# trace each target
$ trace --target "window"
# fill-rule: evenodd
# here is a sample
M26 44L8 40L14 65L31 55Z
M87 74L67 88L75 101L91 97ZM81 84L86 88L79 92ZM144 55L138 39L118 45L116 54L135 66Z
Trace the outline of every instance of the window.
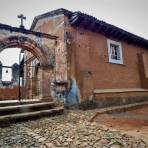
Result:
M107 41L108 45L108 49L109 61L110 63L123 64L122 53L121 43L108 39Z

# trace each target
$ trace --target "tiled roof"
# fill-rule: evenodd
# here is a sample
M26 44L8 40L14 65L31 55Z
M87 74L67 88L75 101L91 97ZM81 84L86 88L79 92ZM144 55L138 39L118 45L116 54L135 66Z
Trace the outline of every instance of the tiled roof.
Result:
M109 38L114 39L121 41L127 42L127 43L136 45L140 47L147 48L148 48L148 40L136 35L126 31L120 28L105 22L98 19L90 15L79 12L80 11L74 12L61 8L38 16L34 18L34 20L31 27L32 30L35 26L38 20L43 18L50 17L63 14L64 15L68 16L71 26L76 27L82 27L93 32L97 32L102 34Z

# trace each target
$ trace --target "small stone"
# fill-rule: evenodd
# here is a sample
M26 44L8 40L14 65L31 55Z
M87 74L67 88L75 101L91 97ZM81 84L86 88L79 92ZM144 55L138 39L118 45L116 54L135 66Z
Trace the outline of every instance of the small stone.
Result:
M93 143L89 143L90 146L93 146L95 144Z
M37 129L36 128L35 133L39 134L37 133L39 133L41 132Z
M116 144L114 144L109 147L111 148L121 148L121 146Z
M46 140L46 139L47 138L43 137L39 139L38 138L38 142L40 142L40 143Z
M76 145L80 145L82 143L80 141L76 140L75 143Z
M54 144L52 143L47 143L45 144L47 148L53 148L54 146Z
M106 146L102 146L104 147L100 147L103 148L109 148Z
M40 139L42 137L38 135L35 135L34 138L36 139Z
M63 136L59 136L58 138L60 142L63 141Z
M88 141L88 139L87 138L83 138L82 141Z
M63 144L64 146L68 146L70 144L68 142L64 142Z
M55 142L56 146L61 146L60 142L56 141Z
M110 142L106 139L102 139L98 142L104 145L109 143Z
M40 145L40 148L48 148L44 145Z
M80 144L83 148L84 147L88 146L88 143L87 142L83 142Z
M74 141L72 140L74 139L69 138L65 141L70 142Z

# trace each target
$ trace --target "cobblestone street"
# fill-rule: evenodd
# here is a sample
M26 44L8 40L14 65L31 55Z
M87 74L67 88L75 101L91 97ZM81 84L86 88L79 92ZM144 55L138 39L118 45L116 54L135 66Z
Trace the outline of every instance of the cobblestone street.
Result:
M140 138L147 142L148 142L148 109L148 105L147 105L124 112L117 112L109 114L104 114L98 115L95 119L95 121L102 125L104 127L108 127L106 128L112 129L112 128L123 132L129 135L134 136L138 138Z
M74 111L67 111L62 115L48 118L48 117L36 120L23 123L14 124L8 127L0 128L0 148L33 148L37 147L42 148L54 148L58 147L65 148L121 148L144 148L148 147L144 141L140 139L135 139L134 137L128 136L119 132L114 130L110 131L109 129L101 127L99 123L93 122L89 122L90 119L94 114L96 110L88 111L78 111L72 110Z

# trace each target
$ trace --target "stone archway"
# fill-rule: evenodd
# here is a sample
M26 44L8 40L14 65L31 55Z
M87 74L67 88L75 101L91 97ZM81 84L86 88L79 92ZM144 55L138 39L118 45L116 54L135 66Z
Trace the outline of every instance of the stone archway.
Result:
M47 59L46 55L47 55L44 50L44 47L28 37L22 36L10 36L5 38L4 38L0 40L0 52L8 48L20 48L27 51L31 52L38 60L40 64L41 70L41 88L41 95L40 93L41 99L47 98L45 99L50 98L51 101L50 93L50 89L47 89L48 87L50 88L49 83L46 82L50 82L50 71L48 74L47 71L48 69L48 72L51 66ZM46 74L47 76L44 75Z
M30 52L39 60L41 66L48 66L48 61L45 53L44 52L43 47L36 42L31 39L27 37L21 36L12 36L5 38L2 40L0 40L0 52L5 49L8 48L12 48L16 47L21 48Z
M66 71L66 53L64 52L57 54L60 51L65 51L64 49L64 45L59 44L61 43L60 39L56 36L49 34L44 33L31 30L28 30L24 28L19 28L0 23L0 53L3 49L4 50L7 48L21 48L32 53L38 60L40 64L40 68L41 74L40 73L41 83L41 97L39 98L44 98L48 99L49 97L51 100L51 92L49 88L53 80L63 81L67 75L65 75ZM62 61L58 59L61 55L62 53L63 57L59 59L62 59ZM56 75L54 73L54 77L53 74L55 71Z

